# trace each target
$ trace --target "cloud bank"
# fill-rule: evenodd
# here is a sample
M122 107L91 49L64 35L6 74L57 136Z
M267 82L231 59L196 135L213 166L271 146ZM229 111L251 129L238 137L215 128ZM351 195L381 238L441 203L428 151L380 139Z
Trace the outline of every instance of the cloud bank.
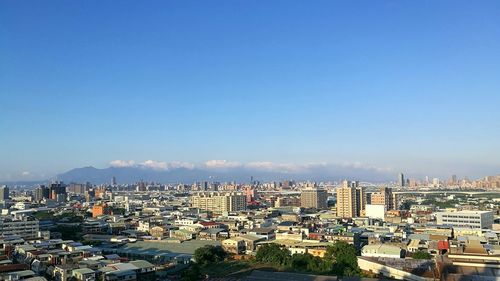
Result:
M203 163L193 163L177 161L170 162L154 160L151 159L136 163L134 160L114 160L110 162L110 167L132 167L149 170L160 171L169 171L182 168L193 171L218 172L232 173L236 174L240 173L253 173L257 176L260 174L277 174L304 177L302 178L311 177L319 178L332 176L342 176L346 178L353 178L368 179L373 178L382 179L386 178L388 179L395 178L395 172L392 168L386 167L382 167L360 162L341 163L339 164L322 162L314 163L280 163L269 161L258 161L245 163L221 159L215 159L209 160Z

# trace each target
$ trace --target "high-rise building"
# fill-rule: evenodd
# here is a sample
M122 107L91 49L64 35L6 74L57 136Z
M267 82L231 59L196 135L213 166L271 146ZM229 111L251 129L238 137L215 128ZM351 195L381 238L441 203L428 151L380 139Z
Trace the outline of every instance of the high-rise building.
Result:
M398 186L403 187L404 187L406 183L405 178L403 173L400 173L398 177Z
M248 186L245 189L245 194L247 199L247 203L249 203L255 200L257 196L257 191L254 187Z
M449 180L449 185L456 185L458 184L457 177L456 175L452 175Z
M358 181L351 181L343 180L341 187L337 188L337 216L345 218L349 218L356 217L363 215L367 201L367 197L362 186L361 188Z
M441 186L441 182L440 182L439 178L433 178L432 182L432 186L435 187L439 187Z
M301 207L308 208L322 209L326 209L327 207L327 191L323 189L320 189L312 188L310 189L305 189L301 191Z
M0 201L4 201L9 199L9 188L5 185L0 187Z
M49 199L50 197L50 189L44 185L41 185L36 188L35 187L34 195L34 199L36 202L40 202L44 199Z
M386 210L391 210L395 209L395 206L394 197L391 189L387 187L382 187L379 192L372 193L370 197L370 204L375 205L384 205L386 208Z
M349 218L356 217L357 213L356 188L349 186L343 184L342 187L337 188L336 192L337 196L337 216L345 218Z
M193 208L197 208L201 210L208 211L212 212L216 214L221 214L225 212L233 212L238 211L245 210L247 205L247 199L245 195L240 193L234 192L202 192L191 195L191 204Z
M111 185L114 186L118 185L117 184L116 178L117 177L113 176L111 181Z
M49 187L50 192L49 193L49 199L56 200L59 194L63 194L66 195L66 185L62 182L57 181L52 183L51 183Z
M364 215L365 209L367 202L366 192L365 192L363 187L360 187L359 184L356 188L356 210L357 216L361 216Z
M137 185L136 187L136 191L141 192L141 191L145 191L147 190L146 185L144 182L144 181L141 180Z
M301 198L297 196L281 196L275 199L274 206L278 208L287 206L290 207L300 207L301 203Z
M75 183L71 183L67 188L67 191L71 193L78 194L84 194L86 190L86 185L84 184Z

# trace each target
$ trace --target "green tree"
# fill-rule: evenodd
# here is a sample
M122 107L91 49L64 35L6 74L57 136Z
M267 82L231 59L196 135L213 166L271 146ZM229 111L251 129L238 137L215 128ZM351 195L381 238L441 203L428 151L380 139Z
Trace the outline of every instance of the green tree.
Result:
M312 267L311 263L315 262L312 259L312 255L308 254L295 254L291 256L289 264L292 270L299 271L308 271L308 267Z
M332 269L331 263L327 262L321 258L307 253L305 254L296 254L292 255L290 259L289 266L290 270L302 272L307 272L317 274L324 274L329 273Z
M416 252L412 255L413 259L421 259L430 260L432 258L431 254L430 254L427 252L422 251L418 251Z
M265 244L260 247L257 251L255 258L257 262L261 262L270 264L278 266L284 266L288 264L291 257L289 252L287 249L283 248L279 245L274 243Z
M183 281L195 281L202 280L201 272L200 268L198 264L193 264L181 273L181 278L179 278Z
M357 261L356 251L354 246L342 241L338 241L332 246L328 246L327 250L324 257L325 261L332 264L332 273L341 276L354 276L359 275L360 271Z
M79 241L82 237L82 232L81 225L79 226L71 226L59 225L53 230L56 232L60 232L63 240L70 240Z
M413 201L409 200L406 201L401 204L401 209L404 210L410 210L410 209L412 205L416 205L417 203Z
M219 262L223 261L227 254L226 253L221 246L217 246L207 245L206 246L196 249L194 256L195 261L200 265L205 266L210 264Z

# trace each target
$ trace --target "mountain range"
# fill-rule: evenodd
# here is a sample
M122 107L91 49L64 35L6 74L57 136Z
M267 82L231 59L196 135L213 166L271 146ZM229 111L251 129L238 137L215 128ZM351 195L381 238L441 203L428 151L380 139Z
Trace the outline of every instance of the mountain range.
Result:
M263 170L241 167L222 169L212 169L199 167L195 168L187 168L183 167L166 169L154 169L140 166L126 167L110 167L101 169L90 166L70 170L64 173L57 175L55 179L67 182L90 182L94 184L109 183L114 176L119 184L123 184L141 181L167 183L191 183L199 181L212 181L227 182L231 181L242 182L249 182L251 178L258 181L278 181L287 179L300 180L327 181L337 181L345 178L378 182L387 181L396 177L389 173L380 171L375 169L367 168L338 166L334 167L330 166L323 166L300 170L293 171Z

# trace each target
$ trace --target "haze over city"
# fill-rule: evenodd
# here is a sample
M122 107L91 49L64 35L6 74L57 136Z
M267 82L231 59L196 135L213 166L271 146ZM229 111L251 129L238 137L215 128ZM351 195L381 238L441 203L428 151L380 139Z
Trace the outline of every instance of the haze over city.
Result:
M500 84L500 29L498 1L481 1L481 5L471 5L469 1L416 2L410 1L361 1L359 6L351 2L319 1L312 3L286 1L257 2L241 1L190 1L174 2L151 1L147 6L140 2L62 1L3 1L0 5L0 142L0 181L45 180L72 169L83 167L138 166L156 169L177 167L230 169L241 168L287 172L304 170L327 177L341 177L346 166L368 181L394 180L399 172L418 177L426 176L446 178L453 174L474 179L500 172L499 122Z

